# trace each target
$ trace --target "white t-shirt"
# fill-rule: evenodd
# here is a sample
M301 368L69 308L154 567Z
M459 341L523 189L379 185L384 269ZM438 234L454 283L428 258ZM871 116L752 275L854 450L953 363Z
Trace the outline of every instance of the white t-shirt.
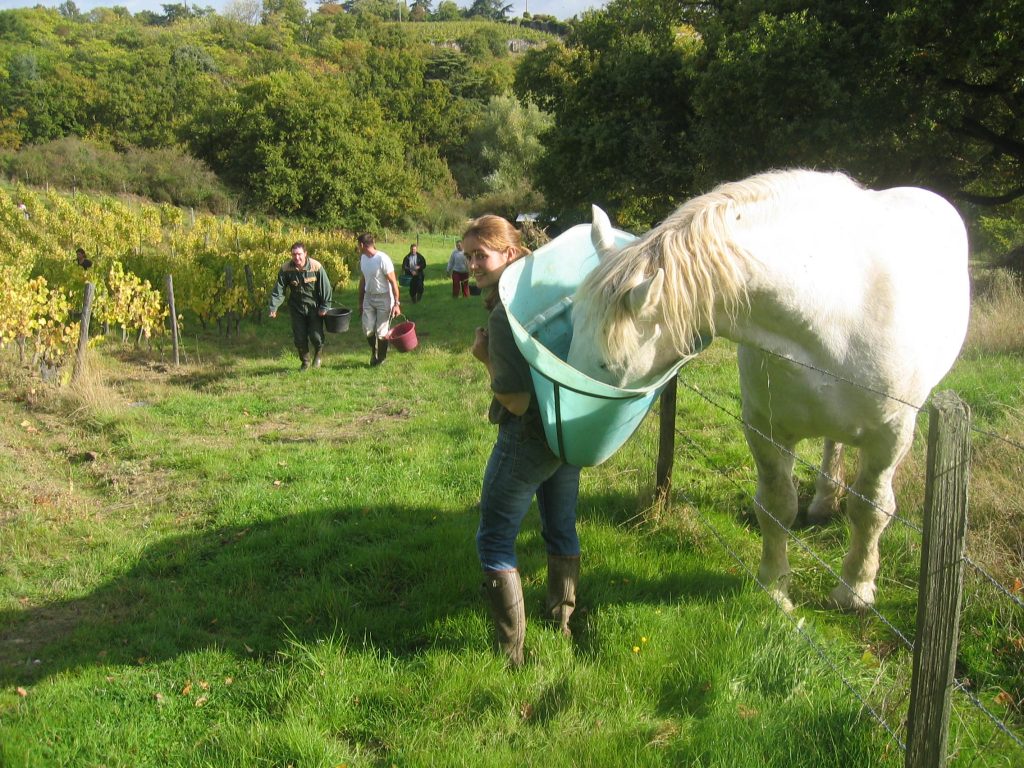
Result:
M393 262L387 254L378 250L372 257L361 253L360 267L365 283L365 294L390 294L390 286L387 276L395 271Z

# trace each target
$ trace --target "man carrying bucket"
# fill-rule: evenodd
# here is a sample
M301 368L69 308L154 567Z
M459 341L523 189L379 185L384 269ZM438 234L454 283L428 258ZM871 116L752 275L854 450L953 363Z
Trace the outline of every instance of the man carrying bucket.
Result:
M376 249L374 235L365 232L357 238L361 253L360 262L359 305L362 327L371 351L369 365L373 367L383 363L387 355L391 319L400 313L400 295L393 262L387 254Z
M275 318L279 307L284 302L286 289L290 289L288 305L294 342L301 361L300 371L308 370L311 366L309 345L311 341L313 349L312 367L320 369L322 362L322 348L324 341L324 318L332 301L332 288L328 275L320 262L308 257L303 243L297 242L290 247L291 258L280 267L277 280L270 296L269 317Z

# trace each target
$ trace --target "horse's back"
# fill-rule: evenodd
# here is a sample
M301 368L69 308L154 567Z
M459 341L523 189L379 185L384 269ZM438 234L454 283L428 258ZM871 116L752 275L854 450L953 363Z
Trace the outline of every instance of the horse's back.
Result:
M904 353L916 359L923 385L930 389L952 366L965 338L969 316L970 294L968 268L968 243L965 225L954 207L940 195L918 188L906 187L867 193L876 208L881 230L887 240L880 252L884 259L875 266L887 276L887 290L892 294L893 312L893 333L898 334Z
M760 272L751 282L751 323L741 330L739 342L784 353L901 399L920 402L952 365L965 337L969 308L966 229L958 213L946 200L928 191L909 187L878 191L864 189L842 175L799 172L779 175L779 191L769 202L756 205L754 217L745 210L731 224L740 246L750 253ZM807 390L819 389L813 375Z

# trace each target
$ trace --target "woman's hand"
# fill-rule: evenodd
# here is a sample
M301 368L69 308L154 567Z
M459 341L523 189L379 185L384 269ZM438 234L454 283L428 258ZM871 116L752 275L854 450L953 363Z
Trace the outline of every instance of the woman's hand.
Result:
M474 357L485 365L489 365L489 340L487 331L482 326L475 329L474 339L471 351Z

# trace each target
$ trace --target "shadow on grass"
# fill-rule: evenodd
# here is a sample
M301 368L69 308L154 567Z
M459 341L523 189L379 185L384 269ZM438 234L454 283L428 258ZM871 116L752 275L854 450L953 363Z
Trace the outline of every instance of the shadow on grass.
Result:
M337 635L369 642L396 657L412 656L427 647L463 649L474 632L466 630L470 615L485 613L478 591L481 578L473 541L478 518L473 508L454 514L423 507L393 508L326 507L298 514L283 513L276 519L168 537L149 547L131 568L82 597L41 606L0 612L0 685L23 683L91 665L157 663L198 649L221 648L240 657L270 657L296 641L302 643ZM726 575L673 573L645 581L610 569L584 569L581 604L590 610L608 604L635 602L711 601L737 592L743 581ZM518 543L531 623L539 618L544 592L545 553L535 509L528 516Z
M0 684L30 680L89 665L158 662L199 648L222 648L241 657L269 656L294 641L309 641L334 634L368 640L398 656L414 653L429 642L431 627L450 614L476 609L476 566L470 514L441 516L431 509L376 509L344 507L281 515L278 519L169 537L146 549L133 567L82 597L32 608L0 612Z

